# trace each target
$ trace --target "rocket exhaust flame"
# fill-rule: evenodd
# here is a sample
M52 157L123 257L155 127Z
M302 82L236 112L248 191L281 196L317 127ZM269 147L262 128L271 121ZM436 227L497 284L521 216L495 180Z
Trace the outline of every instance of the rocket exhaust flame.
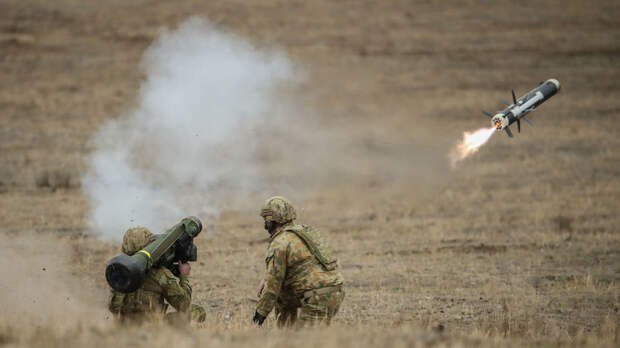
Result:
M462 141L455 147L450 155L452 167L455 168L458 163L479 150L479 148L487 142L495 132L497 130L493 127L488 128L482 128L476 131L472 132L464 132Z

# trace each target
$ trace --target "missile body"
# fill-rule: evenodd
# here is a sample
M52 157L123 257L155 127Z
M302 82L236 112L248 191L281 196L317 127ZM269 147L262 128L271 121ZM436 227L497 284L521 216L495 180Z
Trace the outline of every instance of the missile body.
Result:
M513 137L512 133L508 127L512 124L516 122L520 133L520 120L523 119L531 125L531 121L526 118L526 115L557 93L560 89L560 82L556 79L548 79L537 87L518 99L515 98L514 90L512 93L513 103L505 102L508 106L504 109L500 111L493 116L489 113L483 110L484 114L491 118L492 126L499 130L505 130L508 136Z

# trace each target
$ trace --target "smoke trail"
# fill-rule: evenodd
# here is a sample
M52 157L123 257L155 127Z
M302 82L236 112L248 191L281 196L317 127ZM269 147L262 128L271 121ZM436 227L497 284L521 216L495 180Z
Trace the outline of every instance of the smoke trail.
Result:
M270 132L278 132L276 125L294 107L279 98L279 89L285 84L292 84L300 80L287 56L275 49L258 49L235 35L218 30L204 19L192 18L173 31L164 32L145 53L142 64L147 76L141 87L136 107L125 116L107 122L94 136L95 150L87 161L88 170L82 179L82 186L91 206L89 220L94 233L117 240L128 227L138 224L146 225L157 230L170 226L184 215L216 213L218 208L213 196L214 192L253 192L265 188L263 170L255 158L265 156L258 140Z

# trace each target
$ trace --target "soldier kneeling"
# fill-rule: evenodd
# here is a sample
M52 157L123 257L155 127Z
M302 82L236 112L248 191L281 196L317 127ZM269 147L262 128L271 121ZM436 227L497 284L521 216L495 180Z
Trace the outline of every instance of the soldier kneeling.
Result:
M189 282L190 267L189 263L183 263L179 262L179 281L167 267L154 267L148 270L143 283L137 290L131 293L124 293L113 290L108 309L122 320L138 321L158 319L162 317L171 322L185 322L190 319L197 322L203 322L206 318L206 312L203 307L196 304L191 304L192 289ZM123 239L122 252L130 256L142 249L151 242L155 240L155 236L145 227L135 227L126 231ZM175 308L176 312L166 314L167 306L166 301Z
M343 278L337 270L337 260L333 257L329 245L316 228L309 226L295 224L296 211L289 201L282 197L276 196L267 200L260 214L264 219L264 226L271 236L266 256L266 273L258 288L259 300L253 320L257 324L261 325L274 306L279 327L293 325L299 319L299 326L321 322L328 324L338 311L345 294L342 288Z

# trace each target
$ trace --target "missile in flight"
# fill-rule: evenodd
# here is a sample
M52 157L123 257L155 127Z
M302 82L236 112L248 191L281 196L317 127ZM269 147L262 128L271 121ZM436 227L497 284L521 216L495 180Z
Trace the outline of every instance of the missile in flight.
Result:
M512 94L512 103L504 99L501 100L508 106L504 109L498 112L494 115L484 110L482 112L491 119L492 126L498 130L504 130L509 137L513 137L513 134L508 126L516 122L519 133L522 126L520 120L523 119L531 125L534 124L525 116L534 110L541 104L556 94L560 89L560 82L556 79L548 79L532 90L518 99L517 100L513 89Z

